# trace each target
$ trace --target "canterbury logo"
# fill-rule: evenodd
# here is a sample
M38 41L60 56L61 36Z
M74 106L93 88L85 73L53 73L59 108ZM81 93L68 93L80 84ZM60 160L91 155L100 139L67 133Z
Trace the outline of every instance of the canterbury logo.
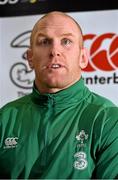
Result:
M4 149L5 148L13 148L17 147L17 145L18 137L9 137L7 138L6 138L4 143L5 143Z
M83 71L92 72L98 70L98 69L104 71L112 71L117 69L118 67L118 36L116 34L112 33L106 33L99 36L98 36L94 34L88 34L84 35L84 39L85 47L87 42L87 46L90 45L90 49L89 47L90 53L90 57L88 65Z

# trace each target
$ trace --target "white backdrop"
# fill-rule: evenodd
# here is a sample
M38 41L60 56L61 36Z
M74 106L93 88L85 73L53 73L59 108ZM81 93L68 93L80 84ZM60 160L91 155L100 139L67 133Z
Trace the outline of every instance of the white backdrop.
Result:
M100 11L68 13L70 15L75 18L75 20L79 22L83 30L85 47L89 49L90 56L89 63L89 67L83 71L83 76L88 87L93 91L110 99L118 106L118 43L118 20L118 10L108 10L106 11ZM31 89L34 78L34 74L29 68L27 62L25 58L25 52L29 44L29 38L31 30L36 21L42 16L40 15L35 15L31 16L27 16L3 18L0 19L0 107L9 102L31 92Z

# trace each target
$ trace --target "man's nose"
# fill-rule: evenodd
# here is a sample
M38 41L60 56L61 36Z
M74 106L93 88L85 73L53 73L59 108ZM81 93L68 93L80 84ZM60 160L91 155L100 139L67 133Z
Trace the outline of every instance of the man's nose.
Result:
M51 46L50 53L50 57L54 57L62 55L61 54L61 49L59 45L58 44L54 44Z

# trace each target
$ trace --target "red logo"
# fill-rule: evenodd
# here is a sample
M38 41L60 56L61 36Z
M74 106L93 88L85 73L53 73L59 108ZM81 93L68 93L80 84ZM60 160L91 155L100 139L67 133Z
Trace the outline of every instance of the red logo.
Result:
M84 35L84 42L85 44L90 41L90 57L88 65L83 71L92 72L98 70L98 69L104 71L112 71L117 69L118 67L118 36L116 34L112 33L106 33L99 36L98 36L94 34L88 34Z

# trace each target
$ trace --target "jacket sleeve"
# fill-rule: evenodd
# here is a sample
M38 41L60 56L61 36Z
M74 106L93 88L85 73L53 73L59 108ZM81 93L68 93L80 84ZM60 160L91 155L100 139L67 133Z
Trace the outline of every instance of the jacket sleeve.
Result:
M93 173L93 178L100 179L117 179L118 177L118 108L114 107L110 108L108 108L104 110L103 117L101 132L99 141L99 145L96 154L96 163L95 169Z

